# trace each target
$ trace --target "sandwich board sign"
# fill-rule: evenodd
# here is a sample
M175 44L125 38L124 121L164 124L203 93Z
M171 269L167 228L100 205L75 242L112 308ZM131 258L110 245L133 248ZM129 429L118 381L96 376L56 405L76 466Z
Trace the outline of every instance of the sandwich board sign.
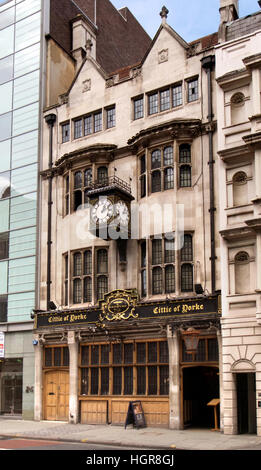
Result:
M130 401L129 404L127 415L125 423L125 429L128 424L132 424L137 428L141 428L146 427L145 418L142 406L140 401Z
M3 332L0 332L0 358L4 358L5 340L5 337Z

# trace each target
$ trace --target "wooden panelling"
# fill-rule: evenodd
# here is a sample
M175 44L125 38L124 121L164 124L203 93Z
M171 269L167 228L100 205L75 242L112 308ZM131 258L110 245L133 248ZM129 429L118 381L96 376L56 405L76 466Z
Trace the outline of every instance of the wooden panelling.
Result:
M81 423L84 424L107 424L107 417L108 401L106 400L82 400L81 403Z
M169 401L156 400L141 399L141 401L145 417L146 424L149 426L157 426L168 427L169 423ZM120 400L112 400L111 407L111 420L112 424L124 424L125 422L128 409L129 401L118 399ZM133 397L132 401L136 399L140 399L140 397Z

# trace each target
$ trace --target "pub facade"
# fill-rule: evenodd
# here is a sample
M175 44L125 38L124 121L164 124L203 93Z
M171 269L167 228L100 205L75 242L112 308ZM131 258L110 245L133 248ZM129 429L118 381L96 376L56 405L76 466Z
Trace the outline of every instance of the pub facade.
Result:
M218 199L214 182L217 178L214 162L216 143L214 56L215 34L188 44L167 24L168 9L162 7L159 30L138 59L112 71L103 60L102 46L96 26L83 11L72 20L74 70L67 91L48 104L44 112L43 129L43 156L41 172L41 215L39 279L40 289L39 304L34 313L35 387L35 419L62 420L92 424L124 424L130 401L141 400L147 425L182 429L189 425L214 427L213 407L207 405L214 399L219 402L222 394L222 382L220 320L219 236L216 218ZM57 64L58 43L49 43L49 74ZM132 22L133 18L127 9L121 9L118 21ZM64 53L63 60L73 63Z

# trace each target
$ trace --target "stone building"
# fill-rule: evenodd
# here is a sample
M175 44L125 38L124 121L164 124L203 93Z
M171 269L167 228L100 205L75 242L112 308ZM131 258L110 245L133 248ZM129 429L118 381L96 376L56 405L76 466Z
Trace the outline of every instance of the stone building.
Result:
M218 156L216 160L218 168L220 188L219 197L220 212L219 221L221 238L220 257L221 261L222 315L223 399L223 420L224 432L231 434L249 432L261 434L261 332L260 317L261 299L260 295L261 283L260 254L261 227L260 211L261 207L260 166L261 107L260 95L261 77L260 73L261 31L261 11L239 19L238 1L223 0L221 4L221 24L219 30L219 43L216 47L217 109L218 131Z
M215 46L218 42L217 33L188 44L167 23L168 10L165 6L160 13L161 23L153 41L148 37L127 8L117 11L109 1L77 1L79 12L72 12L65 1L63 11L67 20L57 17L58 25L48 39L46 104L43 126L43 158L41 168L41 213L40 298L35 317L35 419L67 420L71 422L124 424L130 401L141 401L147 424L178 429L191 425L212 427L214 423L213 407L207 404L214 399L219 400L222 388L220 318L220 249L219 245L217 167L214 163L217 145L216 115ZM55 90L55 83L64 84L64 90ZM54 35L62 30L60 42ZM72 33L72 52L68 44Z

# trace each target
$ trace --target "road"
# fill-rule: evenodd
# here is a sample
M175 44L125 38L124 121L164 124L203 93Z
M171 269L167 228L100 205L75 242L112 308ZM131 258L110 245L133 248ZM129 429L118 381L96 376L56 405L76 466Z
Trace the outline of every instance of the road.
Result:
M125 450L127 449L122 447L108 446L88 443L74 442L52 441L46 440L18 438L14 438L8 439L0 438L0 450L57 450L61 451L68 450L86 451L91 450L102 451L106 450L110 451L117 450Z

